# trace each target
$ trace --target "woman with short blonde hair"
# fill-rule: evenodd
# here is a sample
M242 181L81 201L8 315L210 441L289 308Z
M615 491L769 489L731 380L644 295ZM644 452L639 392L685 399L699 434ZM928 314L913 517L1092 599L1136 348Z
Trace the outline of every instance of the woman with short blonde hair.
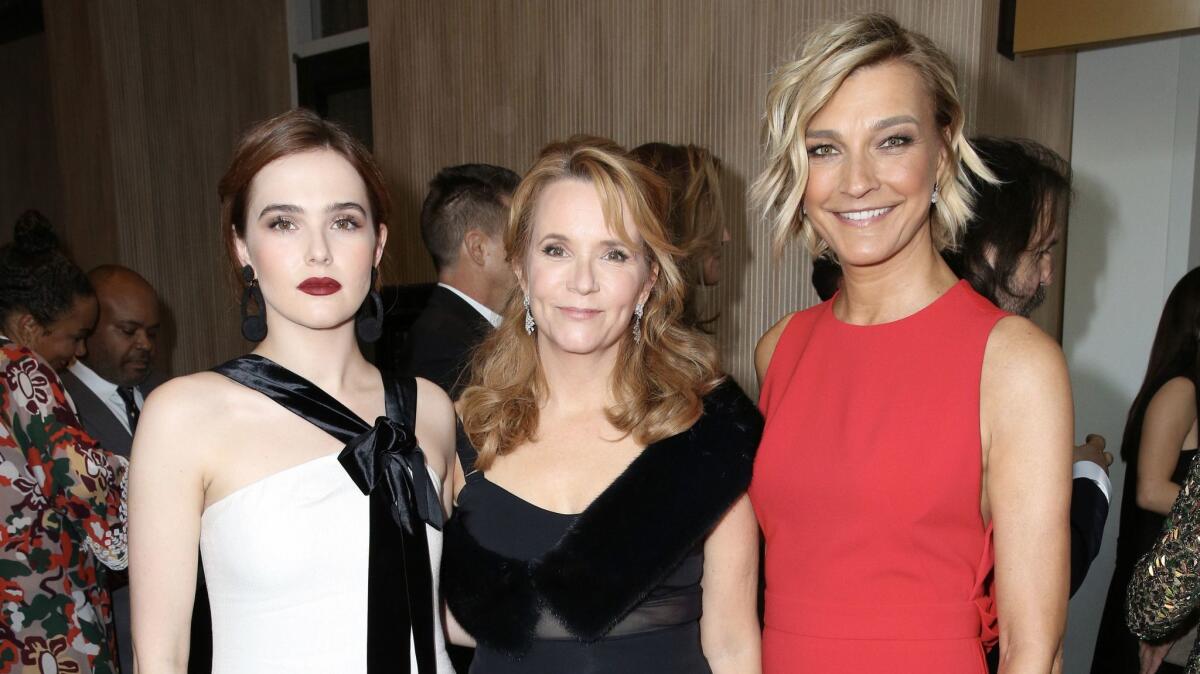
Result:
M1058 666L1068 592L1068 538L1072 421L1069 381L1059 346L1026 319L1006 315L955 277L938 252L954 245L971 212L970 174L994 181L963 137L964 121L953 66L931 41L884 15L866 14L812 34L798 59L778 69L767 97L767 167L755 187L779 246L801 237L812 253L833 255L844 269L844 286L827 302L787 316L761 337L756 353L766 427L750 493L766 539L764 672L888 671L985 673L984 649L1000 639L1001 672L1048 672Z
M458 403L461 419L455 512L446 527L443 586L448 605L458 621L478 646L471 672L489 674L573 671L754 674L760 665L756 613L757 531L745 493L762 420L735 383L720 378L712 343L681 320L686 285L663 224L667 196L661 179L609 140L578 137L546 147L515 192L505 244L519 284L500 327L475 354L471 382Z

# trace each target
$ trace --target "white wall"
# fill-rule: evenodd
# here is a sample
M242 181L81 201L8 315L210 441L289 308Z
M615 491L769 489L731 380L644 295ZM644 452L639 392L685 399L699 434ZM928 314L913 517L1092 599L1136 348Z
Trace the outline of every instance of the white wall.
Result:
M1175 282L1200 259L1200 187L1198 182L1197 132L1200 127L1200 35L1079 52L1077 62L1072 158L1077 196L1071 213L1066 266L1063 341L1075 393L1077 439L1092 431L1108 437L1110 450L1117 454L1127 408L1139 387L1162 304ZM1066 673L1088 673L1099 620L1113 567L1124 467L1118 458L1112 469L1114 492L1103 549L1072 604L1066 647Z

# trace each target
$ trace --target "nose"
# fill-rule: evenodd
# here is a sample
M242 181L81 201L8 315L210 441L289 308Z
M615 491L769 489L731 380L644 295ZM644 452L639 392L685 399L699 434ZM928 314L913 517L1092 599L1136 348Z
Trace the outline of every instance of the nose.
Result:
M153 350L154 342L145 330L137 330L135 334L135 347L144 351L148 351Z
M328 265L331 261L331 252L325 237L325 232L323 228L309 228L310 234L306 261L310 264Z
M585 295L595 292L599 289L596 284L596 277L592 265L592 261L585 256L578 256L575 262L572 276L570 289L580 294Z
M87 353L86 341L82 339L78 339L75 344L74 357L77 359L81 359L85 357Z
M879 187L874 165L869 154L862 154L851 152L847 152L841 176L842 182L841 189L846 195L857 198L864 196Z

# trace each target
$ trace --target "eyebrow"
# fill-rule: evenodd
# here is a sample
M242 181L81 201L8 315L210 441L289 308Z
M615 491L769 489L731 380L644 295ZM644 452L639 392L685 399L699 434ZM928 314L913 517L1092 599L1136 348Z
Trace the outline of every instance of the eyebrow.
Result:
M277 212L293 214L301 213L303 210L299 206L288 204L270 204L263 208L258 217L261 218L269 212Z
M296 205L290 204L270 204L260 212L259 219L269 212L276 212L292 214L299 214L303 212L302 208ZM356 202L335 202L327 207L327 212L332 212L346 210L356 210L366 217L366 209Z
M907 123L918 124L917 119L910 115L899 115L877 120L870 125L871 130L876 131L885 129ZM841 137L836 131L825 129L818 129L806 131L805 136L811 138L831 138L835 139Z
M554 241L569 242L570 240L567 236L555 233L549 233L539 240L539 245L548 241ZM630 248L630 245L617 239L609 239L599 242L605 246Z

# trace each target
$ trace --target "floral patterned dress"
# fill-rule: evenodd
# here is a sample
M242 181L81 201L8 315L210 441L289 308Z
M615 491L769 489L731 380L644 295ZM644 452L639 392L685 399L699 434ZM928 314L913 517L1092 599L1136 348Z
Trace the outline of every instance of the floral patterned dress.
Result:
M1194 461L1164 526L1158 542L1137 563L1128 589L1126 622L1130 630L1140 638L1149 641L1160 641L1169 637L1179 637L1177 631L1183 623L1200 605L1200 461ZM1200 674L1200 639L1191 650L1186 669L1187 674Z
M51 367L28 350L0 336L0 600L0 674L107 674L117 672L109 599L100 564L118 571L127 565L125 490L128 461L99 448L82 429L59 379Z

